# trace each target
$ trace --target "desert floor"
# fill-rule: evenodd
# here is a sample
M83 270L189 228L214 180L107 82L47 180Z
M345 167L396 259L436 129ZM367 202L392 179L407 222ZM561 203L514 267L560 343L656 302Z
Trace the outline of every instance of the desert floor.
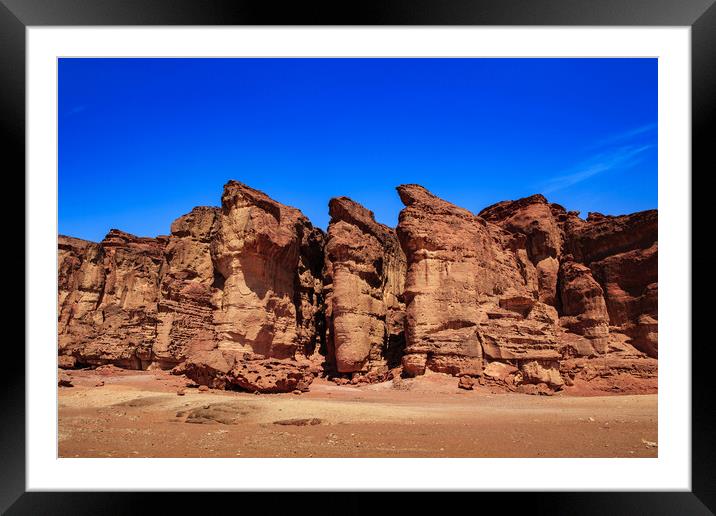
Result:
M176 390L186 384L186 379L163 372L107 371L72 371L74 387L59 387L59 457L657 457L657 395L623 395L575 397L566 393L549 397L493 392L479 384L473 392L457 389L457 379L437 373L401 382L397 388L392 382L359 386L339 386L325 380L315 380L309 393L260 395L212 390L202 392L195 388L186 388L183 397Z

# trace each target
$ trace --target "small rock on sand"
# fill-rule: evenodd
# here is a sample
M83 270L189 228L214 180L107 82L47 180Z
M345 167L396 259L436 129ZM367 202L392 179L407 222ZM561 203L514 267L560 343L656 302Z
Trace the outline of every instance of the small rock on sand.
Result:
M58 358L58 367L64 369L71 369L75 368L76 364L76 360L74 357L66 355L59 355Z
M474 379L468 376L463 376L459 378L458 386L459 388L469 390L473 390L474 386Z
M295 419L291 419L275 421L272 423L278 425L303 426L310 426L322 424L322 420L318 418L297 418Z

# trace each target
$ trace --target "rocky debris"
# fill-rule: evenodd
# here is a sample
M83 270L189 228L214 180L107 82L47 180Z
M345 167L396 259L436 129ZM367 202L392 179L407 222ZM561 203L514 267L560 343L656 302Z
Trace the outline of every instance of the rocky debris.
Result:
M172 374L179 375L184 375L194 383L200 385L205 385L211 388L220 389L226 389L229 383L226 377L233 366L237 356L230 352L226 353L212 347L214 343L209 343L209 349L194 352L183 362L171 370Z
M126 370L119 367L115 366L111 364L104 364L106 365L99 366L94 369L96 372L103 376L113 376L120 375Z
M335 357L334 367L338 373L372 373L375 378L389 370L399 359L404 345L403 328L404 305L401 301L406 265L405 258L394 230L375 221L373 213L355 202L345 197L333 198L329 203L330 222L326 239L324 280L326 293L327 341L330 354Z
M191 357L171 372L175 374L182 374L199 384L218 389L234 389L260 393L268 393L291 392L295 390L307 391L318 371L316 365L305 359L300 360L290 359L273 359L250 353L237 353L218 350Z
M186 392L185 389L186 388L181 387L177 389L176 394L179 396L184 396Z
M63 372L59 372L58 377L58 386L61 387L73 387L72 377L69 375Z
M548 384L544 383L526 383L518 386L517 391L524 394L535 395L543 395L550 396L554 393Z
M322 424L323 421L319 418L294 418L296 419L291 419L274 421L273 424L277 425L290 426L313 426Z
M198 391L201 392L206 392L210 390L208 386L206 385L201 385L198 387Z
M237 362L227 376L228 383L235 387L252 392L256 391L264 393L291 392L297 390L306 392L314 378L314 374L310 369L310 364L296 364L291 362L271 359L255 361Z
M496 361L487 364L483 372L483 377L500 382L506 382L509 377L518 372L518 368L510 364Z
M564 386L564 382L560 374L558 361L547 363L543 363L536 361L530 361L520 364L520 372L522 376L522 383L545 384L554 389L559 390Z
M395 375L391 381L393 389L400 390L409 390L413 388L412 384L405 380L399 375Z
M468 390L473 390L475 382L473 378L469 376L465 375L466 376L461 376L458 382L458 388Z
M236 424L250 413L250 407L245 407L237 404L225 403L207 404L206 405L186 411L180 411L175 415L180 418L186 416L185 423L196 424L211 424L218 423L226 425L232 425Z
M66 355L58 355L58 367L62 369L74 369L76 365L76 360L74 357Z
M291 392L297 390L306 392L315 376L316 371L314 366L309 361L299 361L288 359L265 359L256 355L249 356L245 355L242 359L237 359L234 365L225 377L231 386L252 392L256 391L264 393Z
M247 391L258 391L264 393L291 392L295 390L308 391L309 387L315 376L309 363L296 363L284 360L270 359L271 360L238 361L226 377L231 385Z

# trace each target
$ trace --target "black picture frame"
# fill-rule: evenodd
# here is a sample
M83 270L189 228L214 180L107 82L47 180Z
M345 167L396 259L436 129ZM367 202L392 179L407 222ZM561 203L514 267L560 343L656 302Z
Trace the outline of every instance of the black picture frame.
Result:
M716 138L714 127L716 99L716 6L713 0L498 0L334 2L328 5L297 3L277 5L269 1L258 2L219 0L0 0L0 124L6 148L4 159L6 174L25 169L25 31L28 26L147 25L533 25L560 26L691 26L692 122L692 166L691 177L716 171L713 148ZM158 502L166 513L185 513L198 506L210 513L240 496L242 509L258 503L271 513L307 508L312 514L338 511L351 514L381 510L411 512L426 505L423 492L400 498L364 493L329 493L309 502L304 494L294 493L287 497L261 494L175 493L75 493L25 492L25 355L18 349L11 365L4 370L4 416L0 431L0 510L12 514L122 514L147 512ZM502 512L527 512L531 514L714 514L716 506L714 399L709 381L712 347L708 341L692 347L692 492L477 493L451 494L450 506L463 503L477 511L496 501ZM690 343L667 343L687 349Z

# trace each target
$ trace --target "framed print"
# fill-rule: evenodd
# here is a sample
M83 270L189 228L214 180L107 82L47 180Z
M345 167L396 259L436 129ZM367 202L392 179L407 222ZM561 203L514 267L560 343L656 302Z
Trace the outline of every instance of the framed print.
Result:
M327 491L326 503L384 504L363 491L454 491L545 514L713 513L713 456L707 346L692 342L692 169L712 167L716 10L712 2L483 2L362 4L350 12L327 9L272 9L252 3L200 2L125 4L2 0L3 130L17 170L24 169L26 190L26 356L9 375L3 433L2 508L10 514L132 512L156 499L187 511L185 491L201 492L201 503L218 492ZM296 498L275 500L292 509ZM419 495L400 507L423 504Z

